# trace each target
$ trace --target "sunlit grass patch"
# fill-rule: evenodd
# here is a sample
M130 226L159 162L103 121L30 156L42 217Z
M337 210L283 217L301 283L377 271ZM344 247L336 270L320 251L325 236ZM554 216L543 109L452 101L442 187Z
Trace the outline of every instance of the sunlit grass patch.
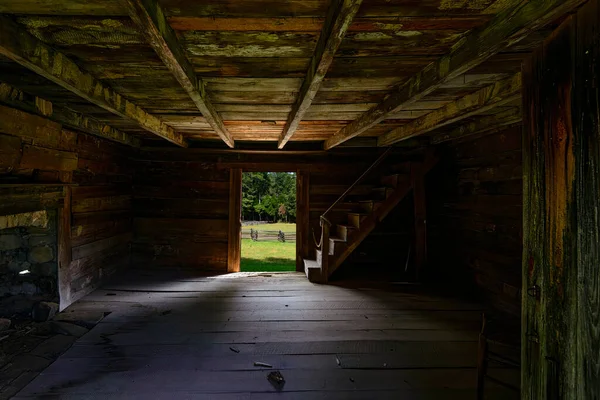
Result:
M289 242L283 243L276 241L262 241L255 242L249 239L242 239L241 268L241 272L259 272L268 271L272 272L283 271L295 271L296 246L296 242Z

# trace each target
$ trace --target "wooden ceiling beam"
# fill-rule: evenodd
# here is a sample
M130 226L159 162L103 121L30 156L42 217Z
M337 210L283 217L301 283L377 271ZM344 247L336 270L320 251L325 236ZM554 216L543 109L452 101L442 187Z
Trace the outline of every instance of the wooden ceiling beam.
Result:
M513 125L522 123L522 112L520 107L513 107L493 115L488 115L480 117L473 121L464 124L456 128L436 135L431 138L430 144L435 145L446 142L459 140L476 135L490 134L501 130Z
M140 148L140 139L102 123L93 118L77 112L56 105L49 101L36 96L28 95L20 90L4 83L0 83L0 103L22 111L42 116L59 123L66 127L83 132L105 139L136 148Z
M182 135L174 130L160 119L150 114L140 107L125 98L84 70L62 53L55 50L23 30L18 24L5 16L0 16L0 54L8 58L35 73L47 79L91 103L122 118L133 121L146 130L156 135L182 147L187 147L187 143Z
M282 149L295 133L302 119L312 103L331 64L338 49L363 0L334 0L331 4L325 21L314 53L310 63L309 68L295 103L285 125L278 144L278 148Z
M148 42L179 83L188 94L199 110L220 138L230 147L234 148L234 141L224 124L222 119L214 107L207 95L203 81L196 76L193 66L186 57L175 33L169 24L162 9L156 0L127 0L130 16L140 29L141 33L146 36Z
M585 0L507 0L505 10L497 14L486 26L475 30L456 44L450 53L433 62L394 91L382 102L342 129L325 142L324 148L328 150L353 137L357 136L411 104L415 103L434 91L447 81L456 78L477 66L499 52L522 40L531 33L545 26L585 2Z
M512 77L495 83L464 96L448 104L425 115L395 129L383 135L378 138L378 146L382 147L389 146L398 142L419 136L449 124L454 123L474 115L483 113L492 109L520 99L521 95L521 75L519 72Z

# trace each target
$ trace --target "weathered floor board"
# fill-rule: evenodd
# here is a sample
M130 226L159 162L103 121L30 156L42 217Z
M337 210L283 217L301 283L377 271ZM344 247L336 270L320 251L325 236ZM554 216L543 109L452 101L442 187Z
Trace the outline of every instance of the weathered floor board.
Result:
M72 310L97 310L111 313L53 364L19 393L16 399L47 398L76 399L124 398L183 399L192 398L227 399L383 399L464 399L474 397L476 377L476 343L481 309L477 304L425 294L422 290L398 285L375 289L367 284L359 288L313 285L301 274L235 274L222 277L195 278L162 274L153 276L124 277L91 294L72 306ZM268 368L253 366L255 361L268 363L281 372L287 382L278 390L267 381ZM487 387L489 399L511 399L519 396L491 383ZM518 373L496 367L492 374L513 381Z

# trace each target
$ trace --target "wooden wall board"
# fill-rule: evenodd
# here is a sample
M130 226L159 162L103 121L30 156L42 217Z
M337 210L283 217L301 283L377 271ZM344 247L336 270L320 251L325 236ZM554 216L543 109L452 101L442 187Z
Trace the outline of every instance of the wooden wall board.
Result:
M228 241L227 268L228 273L240 272L241 262L241 247L242 209L242 169L236 168L231 168L230 173L229 202Z
M2 199L0 212L7 214L34 211L47 208L60 209L59 241L60 273L59 284L62 309L93 289L119 266L127 265L131 235L129 210L131 201L131 173L126 164L132 148L82 133L63 129L62 125L39 116L0 105L2 138L13 138L9 141L3 140L7 160L13 160L12 168L2 169L2 182L23 182L21 189L10 188L10 196ZM118 220L107 223L106 213L121 213ZM79 185L73 190L69 187L63 190L62 183ZM118 263L106 265L116 258L120 258ZM105 254L109 248L112 255L110 260ZM30 171L25 175L18 171ZM49 184L57 185L54 189ZM45 186L37 185L47 182ZM72 246L77 246L73 252Z
M498 310L518 316L521 300L521 282L520 273L522 253L522 222L523 202L522 193L521 126L511 127L480 137L468 138L460 142L449 141L446 145L446 154L435 178L445 183L435 188L432 180L429 187L436 199L429 200L429 213L428 228L431 233L429 244L433 265L444 263L451 267L452 275L434 267L436 273L457 284L466 286L473 285L479 288L480 295ZM442 261L439 254L445 254Z

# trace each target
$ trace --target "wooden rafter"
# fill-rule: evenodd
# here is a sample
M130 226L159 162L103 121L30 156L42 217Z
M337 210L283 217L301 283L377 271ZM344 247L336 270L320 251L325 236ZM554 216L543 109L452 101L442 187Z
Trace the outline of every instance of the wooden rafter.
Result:
M186 57L174 31L170 26L160 6L156 0L127 0L130 16L146 37L148 42L190 97L207 121L223 141L230 147L234 148L234 141L227 129L221 117L215 109L206 92L202 80L198 79L191 64Z
M521 95L521 74L519 73L508 79L500 81L464 96L444 106L393 130L378 138L378 146L388 146L426 133L446 125L457 122L471 116L475 115L520 99Z
M280 138L278 146L281 150L296 131L304 115L310 107L333 60L334 56L344 37L363 0L334 0L331 5L320 35L314 54L310 63L308 71L301 88L296 101L288 118Z
M450 141L462 139L470 136L482 134L488 134L505 129L509 126L522 123L522 113L520 107L513 107L493 115L488 115L480 117L474 121L464 124L459 127L446 132L441 133L431 138L430 143L434 145Z
M109 140L134 147L140 147L140 140L126 133L104 124L95 119L80 113L56 105L51 102L41 98L33 96L29 100L22 91L4 83L0 83L0 103L10 106L23 111L46 117L67 127Z
M345 127L325 142L324 148L328 150L351 138L355 137L406 107L422 99L448 81L462 75L504 49L516 43L586 1L584 0L506 0L509 2L505 10L499 13L485 26L474 31L458 43L450 54L444 56L429 65L398 88L382 102Z
M6 16L0 16L0 54L73 93L91 103L125 119L132 120L144 129L156 135L182 147L188 147L183 135L175 131L161 120L125 98L84 70L62 53L43 43L25 31L17 24Z

